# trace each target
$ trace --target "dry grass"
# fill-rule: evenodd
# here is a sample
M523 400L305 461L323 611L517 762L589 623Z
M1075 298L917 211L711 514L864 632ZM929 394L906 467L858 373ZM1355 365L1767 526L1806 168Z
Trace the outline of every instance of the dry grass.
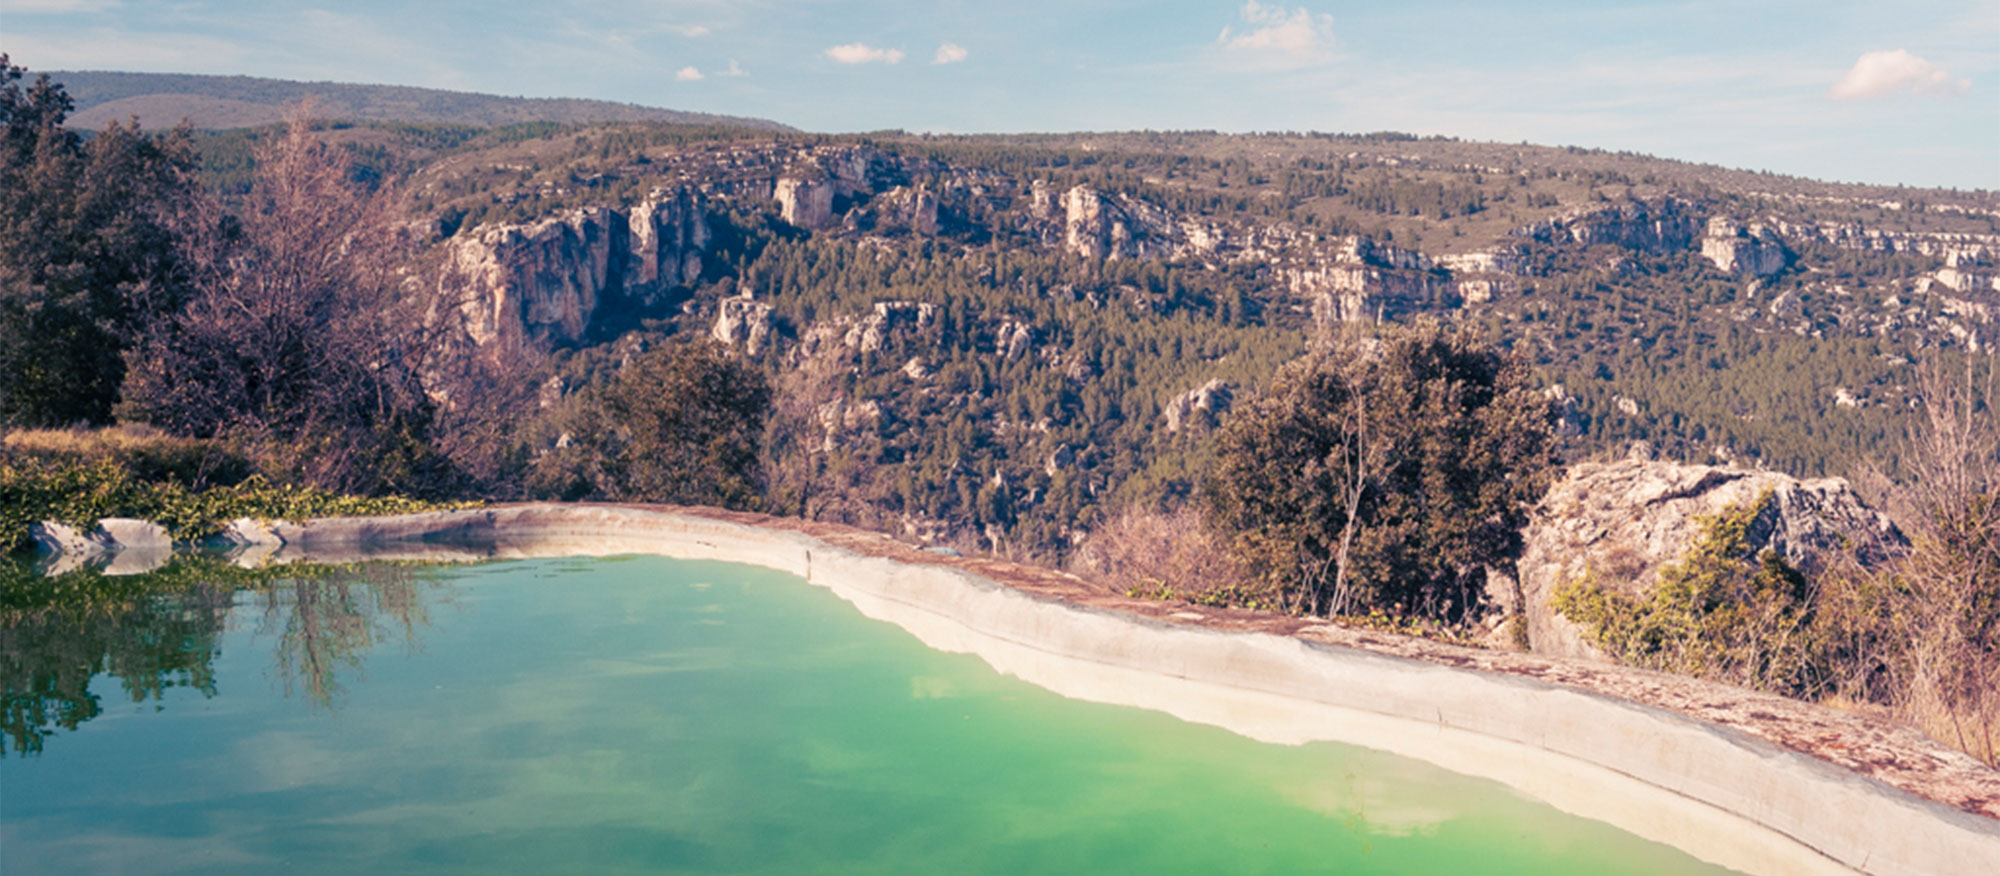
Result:
M1236 604L1254 607L1274 605L1276 600L1260 592L1230 555L1224 542L1213 533L1198 511L1186 507L1169 512L1130 507L1095 530L1070 558L1070 572L1099 581L1129 594L1173 598L1208 604Z
M221 442L174 436L148 426L131 424L97 429L13 429L0 434L0 461L40 460L57 463L83 463L111 462L131 472L137 478L148 481L177 480L193 487L233 484L250 475L253 467L243 453Z

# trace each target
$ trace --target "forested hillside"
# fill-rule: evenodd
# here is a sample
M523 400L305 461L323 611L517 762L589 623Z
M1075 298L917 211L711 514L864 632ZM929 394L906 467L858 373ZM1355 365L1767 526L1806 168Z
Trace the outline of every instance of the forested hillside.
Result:
M406 171L390 131L371 154L400 173L407 214L429 230L433 258L454 267L479 316L474 346L509 375L542 388L518 453L544 454L563 438L562 407L633 352L676 337L714 336L760 364L796 413L772 447L776 502L796 511L996 549L1058 554L1103 516L1131 503L1172 502L1196 492L1209 463L1208 429L1233 403L1335 326L1437 313L1526 356L1561 417L1564 452L1573 458L1645 439L1671 458L1767 466L1802 475L1897 471L1913 361L1990 352L2000 200L1992 194L1837 186L1617 154L1404 137L1174 134L1045 137L805 136L619 125L570 129L442 154Z

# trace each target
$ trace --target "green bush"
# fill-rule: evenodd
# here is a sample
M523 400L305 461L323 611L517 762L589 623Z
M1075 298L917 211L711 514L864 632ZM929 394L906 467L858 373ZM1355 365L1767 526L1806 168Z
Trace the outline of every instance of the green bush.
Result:
M12 552L28 546L30 525L46 520L88 529L105 517L139 518L162 524L176 540L191 541L218 533L226 522L241 517L272 520L301 520L313 517L394 514L459 506L397 497L361 497L332 493L305 486L276 484L254 475L236 484L198 489L173 480L148 481L110 460L76 463L27 460L0 462L0 550Z
M1815 693L1826 674L1820 649L1815 646L1814 598L1806 578L1774 551L1755 552L1750 543L1749 528L1772 506L1774 495L1768 490L1755 500L1700 519L1699 539L1679 561L1660 570L1657 583L1641 598L1607 588L1592 573L1557 590L1553 603L1556 610L1582 626L1590 640L1619 662L1793 695Z

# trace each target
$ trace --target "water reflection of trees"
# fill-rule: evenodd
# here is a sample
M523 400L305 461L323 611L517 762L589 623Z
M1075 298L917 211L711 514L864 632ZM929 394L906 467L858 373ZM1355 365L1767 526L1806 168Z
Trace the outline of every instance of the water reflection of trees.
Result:
M288 695L301 694L316 704L331 708L344 689L338 679L342 669L360 672L362 655L372 647L399 639L409 649L419 646L417 628L429 624L428 596L435 599L438 582L421 577L411 565L368 565L338 569L292 579L284 586L267 589L260 596L263 612L259 634L277 636L276 666Z
M288 695L301 694L316 705L333 708L342 692L341 675L362 670L362 657L373 647L398 641L414 649L433 603L445 596L444 584L420 567L407 565L297 566L245 571L203 558L184 558L143 576L108 576L92 569L45 577L0 560L0 752L39 753L52 735L72 730L103 713L105 706L90 685L99 675L115 679L131 703L163 703L169 688L188 688L210 698L218 693L213 665L234 606L256 621L258 634L275 637L274 665Z

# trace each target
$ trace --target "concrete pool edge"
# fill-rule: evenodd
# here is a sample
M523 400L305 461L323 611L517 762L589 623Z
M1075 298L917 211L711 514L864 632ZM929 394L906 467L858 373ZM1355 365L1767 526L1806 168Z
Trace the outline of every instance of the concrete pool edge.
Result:
M1182 714L1174 702L1235 703L1240 712L1291 703L1332 710L1315 719L1349 724L1346 734L1292 737L1282 730L1271 741L1341 739L1396 750L1463 772L1489 775L1545 798L1630 781L1659 792L1650 805L1692 800L1724 817L1637 807L1623 813L1581 812L1729 866L1761 872L1825 872L1835 863L1870 873L2000 873L2000 823L1932 801L1741 731L1660 708L1534 678L1488 672L1256 632L1221 631L1062 601L994 580L995 563L924 556L909 548L854 544L866 533L809 533L753 517L695 510L596 505L519 505L391 517L330 519L275 527L290 551L321 555L363 545L473 544L498 557L644 553L748 563L784 571L831 588L872 616L884 616L945 650L973 651L1000 668L1069 695L1154 708L1232 729L1229 716ZM1162 701L1130 701L1154 683L1178 686ZM1815 854L1799 855L1769 846L1785 837ZM1529 787L1566 776L1577 788ZM941 628L912 612L950 622ZM952 626L982 641L966 643Z

